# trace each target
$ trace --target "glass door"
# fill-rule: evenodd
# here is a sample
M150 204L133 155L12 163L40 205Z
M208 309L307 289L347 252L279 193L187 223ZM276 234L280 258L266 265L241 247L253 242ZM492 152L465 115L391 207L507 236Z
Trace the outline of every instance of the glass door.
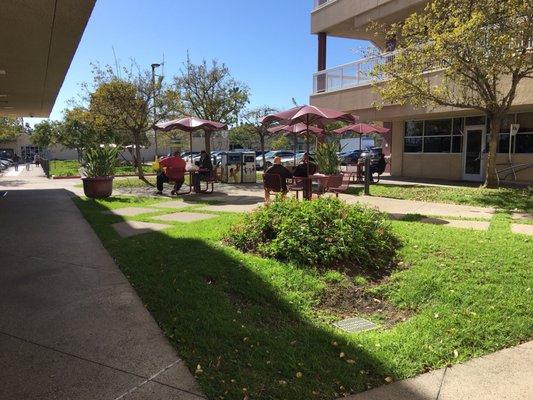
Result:
M465 127L465 131L463 159L463 179L470 181L482 181L484 177L484 156L484 151L486 143L485 127L481 125L479 126L475 126Z

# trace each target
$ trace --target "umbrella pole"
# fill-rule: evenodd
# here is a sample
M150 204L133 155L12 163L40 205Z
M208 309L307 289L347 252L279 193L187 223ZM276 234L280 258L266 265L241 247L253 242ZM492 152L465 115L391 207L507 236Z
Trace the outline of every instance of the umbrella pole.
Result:
M296 161L297 143L297 135L295 134L293 134L293 150L294 154L293 161L293 166L296 167Z
M193 164L193 160L192 147L193 149L192 142L192 130L190 133L190 155L191 165Z
M360 147L359 150L362 150L362 134L361 133L359 139L359 143Z
M307 199L311 199L312 197L312 184L311 180L309 176L310 169L309 167L310 163L310 159L309 132L309 125L307 126L306 137L306 149L308 158L307 165L307 176L305 186L306 184L307 194Z

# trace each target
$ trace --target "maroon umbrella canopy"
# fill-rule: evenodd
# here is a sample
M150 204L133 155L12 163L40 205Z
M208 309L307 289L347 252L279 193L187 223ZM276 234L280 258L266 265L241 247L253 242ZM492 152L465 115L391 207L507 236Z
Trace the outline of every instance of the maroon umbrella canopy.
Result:
M312 126L307 126L303 123L299 123L294 125L278 125L267 129L268 132L273 133L302 134L304 134L308 132L313 133L319 135L323 134L323 130L324 129Z
M361 123L355 123L357 124L352 124L341 128L335 129L333 132L340 134L349 133L365 134L376 133L384 134L389 132L390 130L387 128L382 127L369 124Z
M161 122L155 125L155 129L163 131L168 131L172 130L177 129L188 132L192 132L198 130L205 130L209 131L222 130L227 129L227 125L218 122L206 120L194 117L187 117L179 119L163 122Z
M302 123L308 126L313 125L323 126L330 122L341 121L353 123L358 119L351 114L329 109L316 107L311 105L305 105L303 106L298 106L282 112L268 115L262 118L261 121L263 125L268 125L274 122L279 122L288 125L294 125L300 123Z
M167 132L176 129L191 133L190 134L190 158L192 163L193 159L192 152L192 132L198 130L211 131L222 130L227 129L227 125L218 122L206 120L194 117L184 117L184 118L163 122L154 125L154 129L163 131Z

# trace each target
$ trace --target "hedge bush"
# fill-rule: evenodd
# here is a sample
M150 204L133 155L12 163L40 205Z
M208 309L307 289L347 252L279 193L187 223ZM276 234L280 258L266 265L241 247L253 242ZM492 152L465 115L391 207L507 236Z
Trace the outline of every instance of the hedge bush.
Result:
M355 272L380 273L389 268L393 262L400 242L391 231L385 215L367 207L347 204L337 199L324 197L313 201L299 201L292 199L278 199L244 216L242 220L232 227L226 238L226 242L245 252L251 252L304 266L342 270L348 273Z

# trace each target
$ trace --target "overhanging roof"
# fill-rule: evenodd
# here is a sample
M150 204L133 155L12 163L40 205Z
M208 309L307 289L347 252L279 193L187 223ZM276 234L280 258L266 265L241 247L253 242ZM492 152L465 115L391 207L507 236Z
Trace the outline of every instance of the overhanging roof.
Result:
M48 117L51 111L93 8L96 0L1 0L0 15L0 115Z

